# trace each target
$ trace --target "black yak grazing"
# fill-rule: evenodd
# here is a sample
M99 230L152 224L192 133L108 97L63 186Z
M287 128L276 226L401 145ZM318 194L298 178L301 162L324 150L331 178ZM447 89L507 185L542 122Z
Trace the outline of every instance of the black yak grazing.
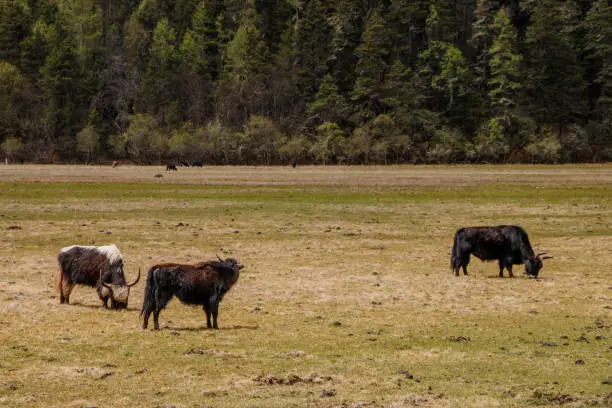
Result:
M460 267L466 276L471 253L483 261L497 260L499 264L499 276L503 277L504 268L508 269L509 276L513 278L512 266L516 264L525 264L526 274L531 278L537 278L540 270L543 266L542 259L553 258L549 256L542 256L545 252L535 255L526 232L522 227L502 225L491 227L470 227L460 228L455 235L451 258L451 268L458 277Z
M235 284L239 277L239 271L244 267L232 258L223 260L219 257L219 261L210 261L193 265L175 264L161 264L152 266L148 272L143 306L141 312L143 319L143 329L148 328L148 322L151 312L154 317L154 329L159 330L159 313L175 295L183 303L191 305L202 305L206 315L208 328L218 329L217 319L219 304L226 292ZM213 320L211 325L211 315Z
M70 294L76 284L96 287L98 295L103 302L104 307L108 309L108 300L110 299L112 309L122 309L127 307L130 288L138 282L140 277L140 269L134 282L128 284L125 280L122 255L116 245L98 246L76 246L62 247L58 256L59 267L56 277L56 286L60 294L60 304L69 303Z

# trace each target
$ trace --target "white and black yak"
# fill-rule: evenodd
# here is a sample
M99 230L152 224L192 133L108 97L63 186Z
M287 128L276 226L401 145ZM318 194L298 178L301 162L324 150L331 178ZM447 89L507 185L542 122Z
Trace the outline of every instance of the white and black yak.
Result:
M105 246L70 246L61 249L58 257L59 267L56 277L56 285L60 295L60 304L69 303L69 298L74 286L78 284L87 286L96 287L98 295L102 301L105 308L109 308L108 302L110 298L110 309L127 309L130 288L140 280L140 269L134 282L128 284L125 280L123 258L115 244Z
M159 330L159 313L175 295L183 304L194 305L202 305L206 315L208 328L218 329L217 319L219 304L223 297L238 280L240 271L244 267L232 258L223 260L219 258L219 261L211 261L191 265L167 263L152 266L148 272L144 300L141 312L143 319L143 329L147 329L149 317L153 313L155 330Z
M537 278L540 270L543 266L542 260L552 258L552 256L542 256L546 253L535 254L532 248L526 231L518 226L501 225L497 226L466 227L458 229L455 234L451 258L451 268L459 277L459 269L463 268L463 272L466 276L471 254L484 261L498 260L499 266L499 276L503 277L504 268L508 270L509 276L513 278L512 266L516 264L524 264L526 273L531 278Z

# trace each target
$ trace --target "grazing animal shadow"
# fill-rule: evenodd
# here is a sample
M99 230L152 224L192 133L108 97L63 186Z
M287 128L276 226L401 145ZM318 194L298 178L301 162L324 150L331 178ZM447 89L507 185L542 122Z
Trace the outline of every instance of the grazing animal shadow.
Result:
M90 309L104 309L104 306L101 306L90 304L81 303L77 301L78 302L72 302L71 305L76 307L80 307ZM118 311L135 312L139 312L139 309L131 307L126 307L128 308L119 309L115 309Z
M161 329L166 330L182 332L200 332L209 330L211 329L205 326L195 327L184 327L166 326ZM229 331L246 329L251 330L255 330L259 329L259 325L235 325L233 326L223 327L218 330L225 330Z

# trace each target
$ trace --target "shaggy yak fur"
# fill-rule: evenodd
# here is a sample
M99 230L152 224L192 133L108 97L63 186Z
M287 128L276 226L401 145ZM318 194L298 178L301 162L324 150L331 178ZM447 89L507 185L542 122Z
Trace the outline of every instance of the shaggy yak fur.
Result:
M239 278L239 271L244 267L232 258L223 260L219 257L219 261L210 261L193 265L173 264L161 264L152 266L148 272L143 306L141 312L143 319L143 329L147 328L150 315L153 312L154 322L154 329L159 330L159 313L175 295L183 303L191 305L202 305L206 315L208 328L218 329L217 320L219 304L224 296Z
M127 308L130 288L138 282L140 277L140 269L134 282L128 284L125 279L123 267L123 261L120 251L115 245L101 246L74 246L62 248L58 256L59 267L56 277L56 286L60 294L60 304L69 303L70 294L76 284L96 287L98 295L102 301L105 308L108 308L108 301L110 298L111 309L120 309Z
M504 225L491 227L467 227L457 230L455 235L451 258L451 268L459 277L459 268L463 269L464 275L467 275L467 266L470 260L470 253L483 261L497 260L499 264L499 276L503 277L504 268L508 270L509 276L513 278L512 266L518 264L524 264L526 273L531 278L537 278L543 264L542 259L553 258L549 256L541 256L546 253L534 254L527 234L524 229L518 226L509 226Z

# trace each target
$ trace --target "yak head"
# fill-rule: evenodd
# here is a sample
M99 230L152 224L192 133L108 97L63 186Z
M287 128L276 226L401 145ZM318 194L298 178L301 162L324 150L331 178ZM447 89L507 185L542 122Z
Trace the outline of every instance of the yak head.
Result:
M529 259L525 261L525 271L529 278L538 278L539 272L543 266L543 260L551 258L553 257L545 254L547 253L539 253L533 258Z
M226 267L235 271L236 272L244 268L244 266L238 263L238 261L234 258L229 258L223 259L217 255L217 257L222 264Z
M137 278L132 283L116 284L111 283L109 284L102 281L102 273L100 276L100 282L103 287L107 292L107 294L111 301L111 309L123 309L127 308L128 304L128 300L131 287L138 283L141 275L140 267L139 269Z

